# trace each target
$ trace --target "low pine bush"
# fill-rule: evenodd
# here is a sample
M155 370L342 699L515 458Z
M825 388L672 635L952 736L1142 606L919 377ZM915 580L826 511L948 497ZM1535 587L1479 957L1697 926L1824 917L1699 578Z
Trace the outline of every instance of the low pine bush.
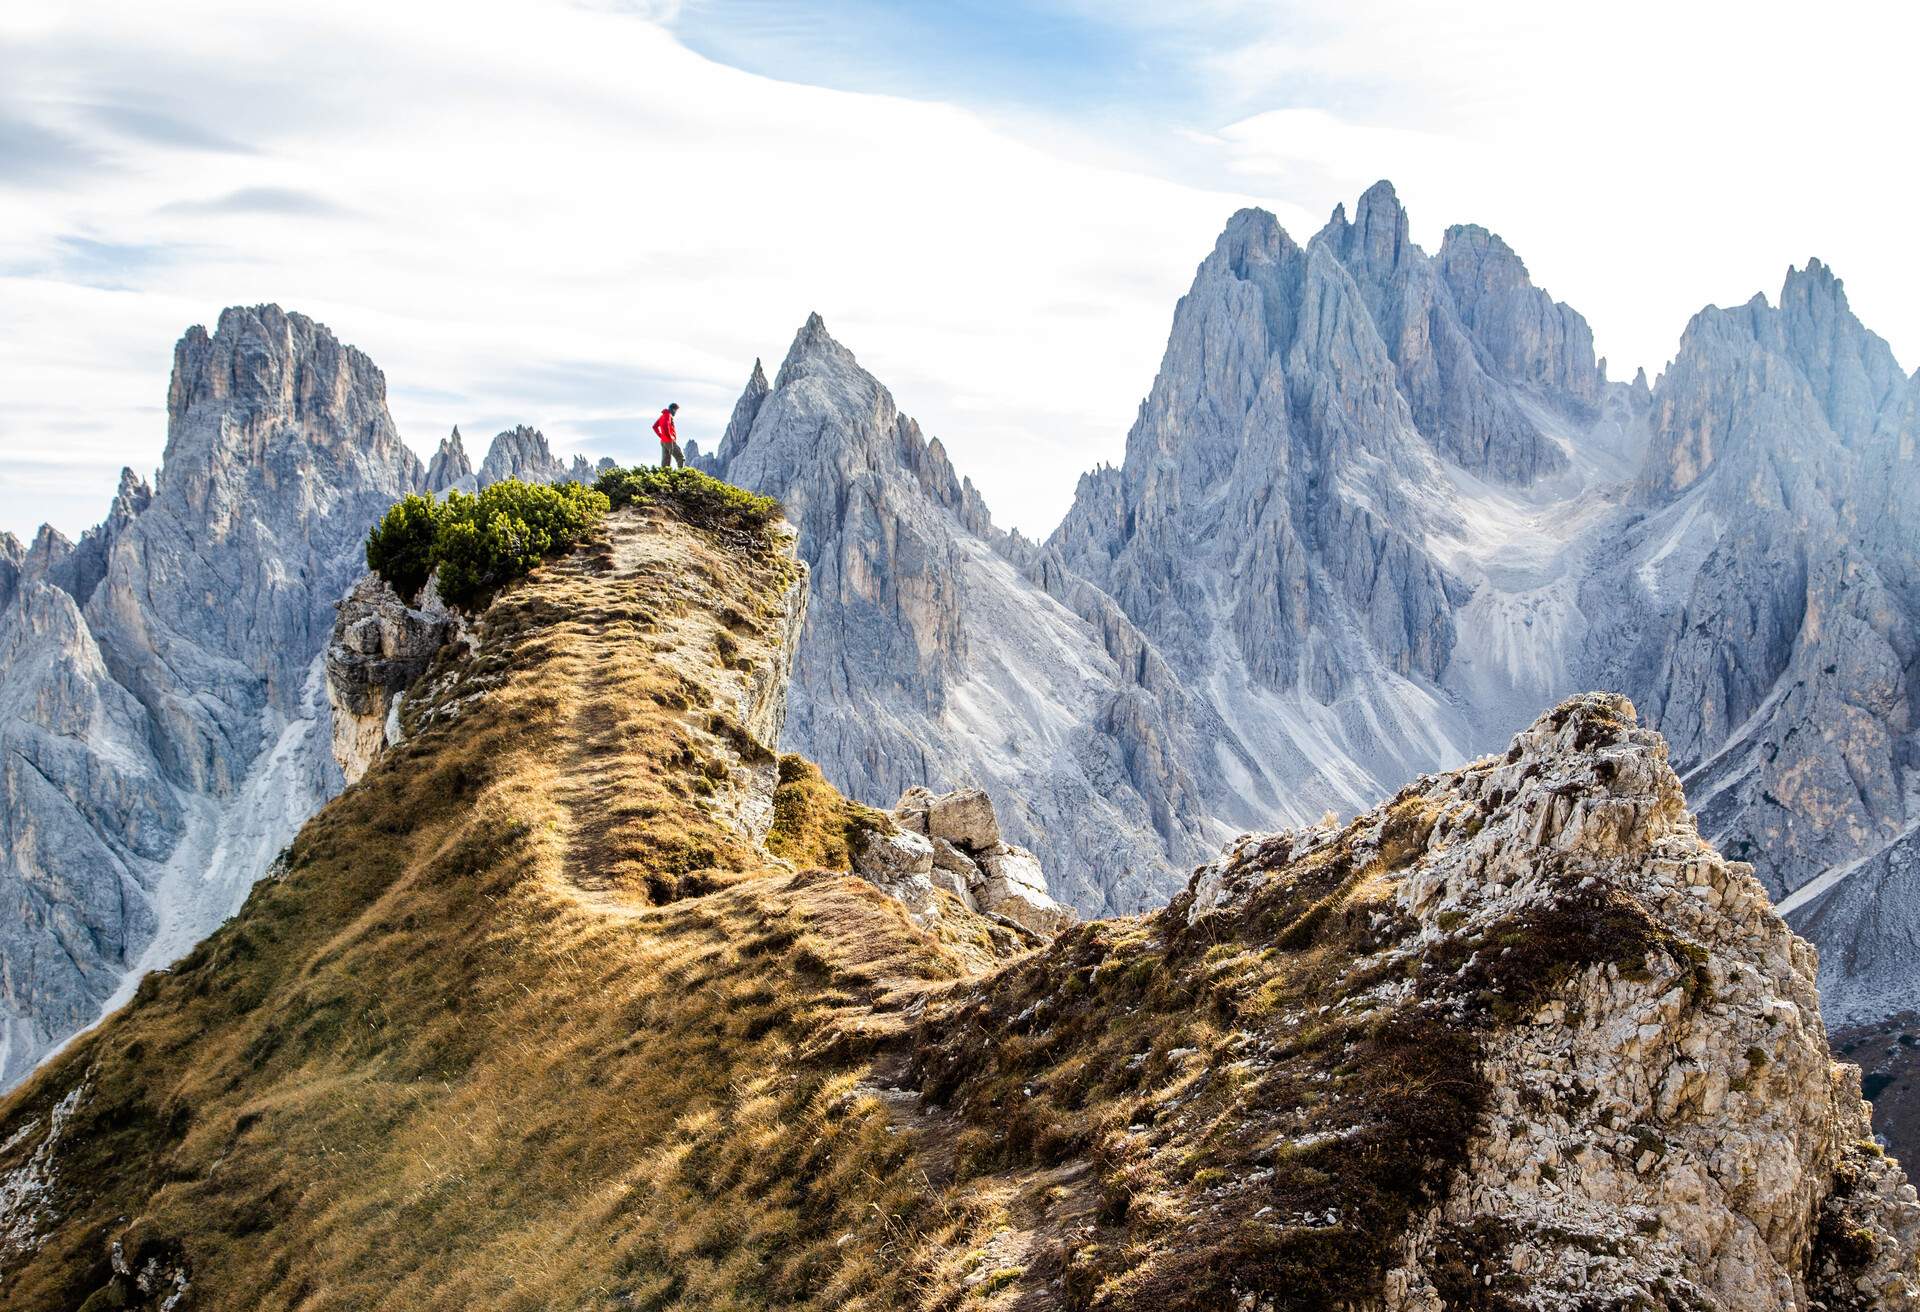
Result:
M579 542L610 508L604 493L571 481L549 486L509 479L490 485L475 495L453 490L439 503L430 495L410 495L392 507L368 535L367 564L410 602L436 569L442 597L451 604L472 607L506 583L529 572L541 559L559 554Z
M774 498L754 494L695 469L639 466L609 470L601 475L594 487L606 496L612 508L648 502L665 504L687 521L704 527L730 529L764 529L781 517L782 509Z
M368 568L383 577L404 599L413 599L430 576L433 567L432 558L438 519L438 509L431 495L410 494L393 506L369 534L366 551Z

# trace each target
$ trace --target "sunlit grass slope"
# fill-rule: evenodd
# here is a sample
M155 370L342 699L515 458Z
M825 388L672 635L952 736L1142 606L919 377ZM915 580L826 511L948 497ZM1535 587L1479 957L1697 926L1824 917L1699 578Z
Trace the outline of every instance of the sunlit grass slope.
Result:
M889 1240L925 1190L910 1152L878 1102L855 1089L898 993L962 974L962 959L908 923L897 904L851 877L797 873L761 855L725 818L723 744L746 750L734 696L756 667L778 659L767 628L796 569L771 534L697 529L656 508L616 515L589 546L506 591L484 616L477 655L445 658L428 677L431 701L408 712L416 733L306 827L277 875L258 887L241 914L170 972L149 978L130 1007L73 1046L5 1105L1 1170L29 1163L59 1099L83 1090L47 1156L50 1204L0 1240L0 1308L158 1307L183 1273L191 1308L890 1307L902 1298ZM813 774L806 798L789 797L774 839L813 866L844 862L844 846L818 844L846 805Z

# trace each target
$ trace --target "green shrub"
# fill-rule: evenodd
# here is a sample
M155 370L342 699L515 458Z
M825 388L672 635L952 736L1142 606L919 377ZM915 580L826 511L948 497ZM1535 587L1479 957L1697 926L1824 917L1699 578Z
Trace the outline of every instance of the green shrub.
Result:
M438 570L440 594L451 604L472 607L501 585L526 573L543 558L566 551L586 535L609 508L605 494L572 481L548 486L509 480L490 485L475 496L453 490L438 504L431 496L411 495L396 505L370 533L367 550L368 565L411 601L432 571Z
M608 470L599 477L595 488L606 496L613 508L651 501L667 505L689 522L713 528L761 529L777 520L783 512L778 502L770 497L754 494L694 469L639 466Z
M412 601L431 573L431 559L436 530L436 506L432 495L411 494L392 506L377 526L370 532L366 548L367 567L381 576L406 600Z

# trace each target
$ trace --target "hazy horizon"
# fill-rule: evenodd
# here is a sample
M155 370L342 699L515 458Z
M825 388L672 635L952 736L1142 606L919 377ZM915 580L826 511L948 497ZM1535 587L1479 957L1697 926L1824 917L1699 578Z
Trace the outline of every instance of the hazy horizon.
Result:
M268 14L213 1L158 12L103 4L15 7L0 18L10 86L0 93L0 310L13 328L0 348L0 527L26 538L44 519L72 537L102 516L122 464L151 475L165 441L164 401L173 342L229 305L272 301L322 321L384 368L396 424L423 460L456 423L477 461L496 430L529 422L565 454L646 458L646 423L667 399L682 403L682 431L710 445L757 356L773 369L805 315L816 310L978 485L999 522L1039 537L1054 527L1084 469L1115 460L1159 361L1174 306L1233 209L1260 204L1302 242L1376 178L1392 179L1427 250L1451 223L1478 223L1504 236L1545 289L1587 316L1614 379L1657 373L1700 308L1776 296L1785 270L1817 256L1844 278L1856 311L1911 371L1920 352L1920 270L1905 250L1913 184L1888 151L1904 81L1874 70L1912 48L1920 17L1893 4L1864 4L1809 28L1794 5L1746 7L1736 31L1709 12L1626 5L1604 29L1512 2L1401 14L1384 5L1202 3L1176 23L1151 6L969 4L961 17L879 4L719 0L681 5L521 1L480 11L438 4Z

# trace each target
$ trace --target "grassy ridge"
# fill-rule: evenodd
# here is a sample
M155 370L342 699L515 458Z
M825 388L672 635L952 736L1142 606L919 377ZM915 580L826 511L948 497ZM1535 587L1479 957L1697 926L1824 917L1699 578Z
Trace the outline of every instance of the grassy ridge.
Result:
M445 687L409 716L418 731L305 828L278 876L259 884L242 913L4 1104L4 1133L38 1125L0 1155L0 1171L27 1161L57 1099L84 1087L55 1155L54 1222L0 1262L0 1308L157 1307L132 1276L115 1274L110 1251L187 1273L195 1309L897 1307L903 1276L883 1252L889 1231L926 1207L924 1188L878 1102L856 1091L871 1042L857 1037L881 995L960 975L959 959L907 923L898 905L858 881L772 868L725 823L698 786L725 733L738 666L772 658L767 639L736 623L733 656L722 660L708 618L716 599L750 622L770 613L792 570L776 553L743 554L680 522L623 523L503 594L482 619L480 654L429 673ZM625 559L636 533L652 553Z

